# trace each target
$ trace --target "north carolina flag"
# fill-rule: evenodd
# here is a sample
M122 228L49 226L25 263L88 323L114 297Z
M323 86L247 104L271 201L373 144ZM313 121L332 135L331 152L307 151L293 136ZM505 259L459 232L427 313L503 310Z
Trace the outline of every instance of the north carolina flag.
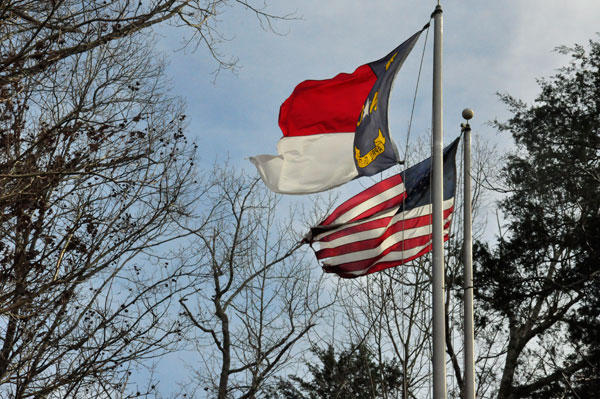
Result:
M314 242L319 244L319 249L315 251L317 259L321 261L325 272L335 273L344 278L352 278L400 265L424 255L431 250L432 231L431 176L431 158L429 158L399 174L387 178L358 194L338 207L322 222L311 230L305 240L313 247ZM455 159L459 138L444 149L443 207L444 227L444 242L448 239L454 203L456 180Z
M308 80L299 84L280 108L279 124L283 134L277 145L278 155L259 155L249 159L256 166L264 182L272 191L287 194L303 194L323 191L340 185L360 176L370 176L399 163L397 151L389 135L388 122L388 103L393 80L421 34L422 29L381 59L358 67L352 74L341 73L329 80Z

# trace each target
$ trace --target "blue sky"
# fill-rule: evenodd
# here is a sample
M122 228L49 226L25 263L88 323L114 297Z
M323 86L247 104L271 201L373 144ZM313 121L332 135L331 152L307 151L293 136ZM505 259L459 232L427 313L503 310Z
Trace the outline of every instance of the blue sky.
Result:
M178 46L182 31L172 32L158 44L171 63L168 72L175 93L187 100L190 125L187 133L201 145L202 159L207 166L228 156L237 164L252 171L252 166L244 157L261 153L275 153L275 145L281 134L277 124L279 106L301 80L329 78L340 72L351 72L358 66L381 57L424 25L435 7L436 1L359 1L355 0L303 1L277 0L267 10L281 14L292 13L301 19L276 23L275 28L281 35L264 31L251 13L238 8L224 9L219 28L229 40L218 47L222 54L239 58L240 68L236 75L224 70L214 82L215 63L203 48L173 52ZM588 0L505 0L493 2L472 0L443 1L444 15L444 132L446 143L458 134L461 110L468 105L476 111L472 124L474 133L501 144L509 138L499 136L485 123L497 117L502 119L508 116L504 106L498 102L495 92L506 92L530 102L537 92L536 78L550 75L568 59L552 50L557 46L585 43L599 31L600 2ZM423 35L397 78L390 105L390 130L399 148L404 147L417 72L425 36ZM430 126L431 100L431 53L433 32L431 31L427 46L410 141L420 136L427 138Z
M278 15L294 14L295 20L274 22L277 34L264 30L254 15L238 6L222 10L217 28L228 39L217 47L225 57L239 58L237 74L222 70L216 79L212 73L218 66L205 48L179 50L185 30L163 29L164 37L157 46L170 63L167 73L173 84L173 93L186 100L189 125L186 134L200 145L201 167L208 168L227 159L234 165L254 174L256 170L246 157L261 154L276 154L276 143L282 135L277 123L280 104L291 94L294 87L303 80L330 78L341 72L351 72L358 66L380 58L427 23L438 1L432 0L374 0L369 1L347 0L271 1L266 11ZM471 121L474 137L498 146L501 152L511 146L508 134L499 135L488 123L494 119L505 120L509 115L495 93L508 93L530 103L538 93L536 78L549 76L568 62L568 57L553 51L559 45L586 44L600 29L600 2L591 0L510 0L492 1L470 0L442 1L444 12L444 141L449 144L459 133L462 110L466 107L474 108L475 118ZM422 36L397 76L392 92L389 113L390 132L402 155L406 144L410 112L425 35ZM427 43L411 133L408 141L413 144L420 140L428 144L430 135L433 28ZM341 200L371 184L368 178L362 178L335 190L341 193ZM495 216L490 212L489 237L496 233ZM299 198L291 198L286 201L304 201Z
M238 8L224 9L218 28L229 40L218 46L221 54L238 58L240 68L236 75L224 70L215 80L211 73L217 65L204 48L176 51L183 31L166 29L158 47L170 62L168 73L173 85L173 93L186 100L189 126L186 134L200 145L202 167L209 168L214 162L227 160L251 173L256 173L246 157L263 153L275 154L277 140L282 136L277 123L279 107L297 84L306 79L326 79L342 72L351 72L358 66L380 58L427 23L437 1L409 0L306 0L302 1L274 0L267 10L275 14L294 13L298 20L276 22L275 28L280 34L265 31L250 12ZM498 135L487 123L496 118L502 120L510 116L496 96L497 92L509 93L530 103L538 92L536 78L550 76L569 59L552 50L559 45L585 44L600 31L600 2L592 0L506 0L492 1L470 0L442 1L444 12L444 137L447 144L458 135L462 108L472 107L476 115L471 124L475 135L502 148L509 148L510 137ZM423 35L397 77L390 104L390 131L402 153L406 140L407 128L425 34ZM431 122L431 85L433 29L428 40L410 140L428 139ZM173 379L180 371L173 370L175 375L164 375L163 381Z

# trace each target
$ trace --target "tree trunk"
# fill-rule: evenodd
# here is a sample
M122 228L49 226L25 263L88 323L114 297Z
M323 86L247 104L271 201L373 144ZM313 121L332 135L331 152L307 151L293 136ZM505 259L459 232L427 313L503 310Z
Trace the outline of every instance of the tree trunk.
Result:
M497 399L515 399L512 388L516 368L519 355L521 351L520 334L520 330L517 326L512 315L509 319L509 333L510 335L507 350L505 363L499 389Z
M231 340L229 328L229 319L227 315L223 310L219 301L220 299L216 297L215 304L217 309L216 314L221 322L223 343L222 341L222 366L219 380L218 395L218 399L227 399L228 384L231 362Z

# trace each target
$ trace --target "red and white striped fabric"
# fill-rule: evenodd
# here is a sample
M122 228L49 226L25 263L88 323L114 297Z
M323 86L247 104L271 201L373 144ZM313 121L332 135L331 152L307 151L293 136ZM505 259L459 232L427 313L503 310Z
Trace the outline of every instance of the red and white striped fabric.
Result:
M355 196L341 205L319 225L312 229L307 240L311 243L319 242L319 249L315 251L317 259L321 261L325 272L334 273L346 278L351 278L371 273L406 263L419 257L431 250L432 227L432 207L430 199L430 158L400 174L387 178ZM444 241L448 239L453 209L456 174L454 162L458 139L445 150L444 169ZM407 179L405 185L402 176Z

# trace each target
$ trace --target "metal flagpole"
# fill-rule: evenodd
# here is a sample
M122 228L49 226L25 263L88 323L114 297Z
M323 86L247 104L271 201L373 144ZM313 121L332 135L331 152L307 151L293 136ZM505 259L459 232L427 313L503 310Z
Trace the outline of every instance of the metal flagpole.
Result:
M468 123L460 125L463 134L464 172L464 194L463 192L464 227L463 247L464 253L464 374L464 386L463 399L475 399L474 344L473 298L473 277L472 254L472 215L471 182L471 129L468 121L474 116L473 110L467 108L462 111L462 116Z
M442 70L442 9L439 2L432 16L434 20L434 46L433 69L432 132L432 252L433 267L432 274L432 333L433 343L432 347L433 353L433 399L446 399L446 374L445 341L444 270L443 209L443 127Z

